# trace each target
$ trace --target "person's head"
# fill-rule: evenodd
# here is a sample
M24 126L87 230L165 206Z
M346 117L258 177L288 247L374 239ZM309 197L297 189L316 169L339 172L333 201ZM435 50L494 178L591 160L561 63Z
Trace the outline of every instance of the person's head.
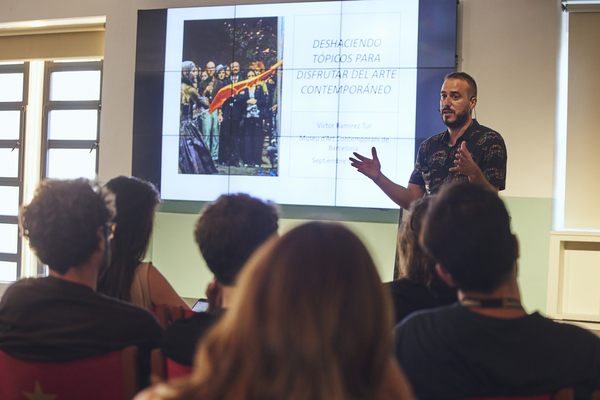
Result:
M231 68L230 66L226 66L225 71L226 76L228 79L231 75Z
M233 75L238 75L240 71L240 66L238 62L235 61L231 63L231 71Z
M184 61L182 64L182 78L187 81L191 83L192 83L197 80L198 75L199 71L197 67L194 62L190 61Z
M224 80L226 77L226 70L225 66L220 64L216 69L217 73L217 78L220 80Z
M404 274L410 281L427 285L442 283L435 270L435 263L429 256L423 248L419 241L425 215L432 200L431 196L413 201L410 207L410 213L399 238L399 254Z
M114 210L110 203L108 194L90 185L89 181L84 179L70 180L59 180L45 179L37 188L32 201L21 209L19 219L22 235L28 239L30 245L42 263L47 264L50 269L62 275L88 261L99 248L100 243L106 240L107 223L111 220Z
M445 185L432 202L425 218L422 235L422 242L428 252L444 271L451 275L453 281L457 288L464 292L491 293L503 284L507 282L513 272L518 254L516 238L511 232L509 215L503 202L495 191L489 186L469 183L464 181Z
M256 252L242 271L237 292L232 306L200 344L192 380L199 384L194 391L199 398L249 398L364 399L381 398L384 372L391 353L391 338L392 320L390 300L384 289L371 256L359 238L342 225L329 223L311 222L295 228L280 237L274 237Z
M259 61L254 61L256 62L252 62L249 68L250 68L250 70L254 71L256 75L258 75L265 71L265 64Z
M214 62L213 61L209 61L206 65L206 71L209 77L212 78L215 73L216 69L216 66Z
M279 212L274 204L261 201L246 194L222 195L213 203L207 205L201 213L195 228L195 238L202 255L211 271L220 283L227 286L233 286L238 273L254 251L270 237L277 233L278 227Z
M201 80L204 81L208 79L208 74L206 70L205 70L201 72Z
M158 192L152 183L133 177L120 176L110 180L106 186L115 196L117 214L114 220L117 224L112 245L112 255L109 269L99 283L99 290L114 297L126 300L130 300L130 290L135 270L145 257L148 248L153 227L155 212L160 200Z
M459 128L471 122L471 112L476 105L477 101L477 87L473 78L469 75L463 72L456 72L447 75L441 89L440 98L440 111L444 124L450 128Z
M252 70L248 70L247 73L246 78L249 79L255 77L256 75L255 71Z

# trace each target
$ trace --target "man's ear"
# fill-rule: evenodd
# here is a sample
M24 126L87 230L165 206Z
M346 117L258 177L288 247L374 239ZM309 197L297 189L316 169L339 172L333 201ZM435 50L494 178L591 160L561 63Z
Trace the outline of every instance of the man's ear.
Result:
M473 110L475 107L477 103L477 98L474 96L472 96L470 100L470 110Z
M448 272L438 263L437 265L436 263L436 271L440 277L448 286L452 287L456 287L456 285L450 273Z

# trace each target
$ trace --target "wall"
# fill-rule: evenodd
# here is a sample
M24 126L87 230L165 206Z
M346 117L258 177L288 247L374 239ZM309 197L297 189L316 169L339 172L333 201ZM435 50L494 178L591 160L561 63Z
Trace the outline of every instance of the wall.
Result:
M597 200L600 195L600 187L594 183L600 162L597 151L600 145L600 135L598 135L598 121L597 114L600 103L598 92L600 88L600 80L598 76L598 65L600 61L600 51L597 44L600 39L600 12L592 13L571 13L569 23L569 72L568 113L567 127L568 133L565 202L565 206L568 211L565 215L565 228L578 229L600 229L600 221Z
M466 0L460 2L462 10L459 23L462 28L459 50L459 68L472 74L478 82L478 94L477 117L482 123L499 131L505 139L508 151L507 188L502 194L511 213L513 228L520 241L519 279L524 303L527 309L545 311L546 305L554 164L554 151L557 66L560 14L559 2L546 0Z
M528 309L545 310L551 214L556 92L556 62L558 46L559 12L558 0L461 0L459 8L459 69L471 73L478 82L479 90L477 116L480 122L499 131L505 138L509 153L507 189L503 194L512 215L514 229L521 240L520 280L525 304ZM106 33L100 149L100 180L107 180L114 176L131 173L131 143L136 21L138 9L144 9L223 4L217 0L104 0L100 2L83 2L76 0L3 0L0 22L106 15ZM152 255L156 264L184 296L200 297L208 278L201 268L201 262L190 237L194 216L165 212L158 215ZM396 223L390 218L388 223L354 222L348 224L367 241L385 280L390 278L394 255ZM297 223L298 219L284 218L282 231ZM252 1L238 1L237 4L248 4Z

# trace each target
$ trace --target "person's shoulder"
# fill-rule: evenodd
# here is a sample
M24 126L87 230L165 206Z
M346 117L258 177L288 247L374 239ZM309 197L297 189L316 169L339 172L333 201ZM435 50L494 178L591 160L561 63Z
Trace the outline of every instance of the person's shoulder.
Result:
M528 316L530 318L530 322L540 327L550 335L553 335L559 338L570 341L588 341L600 347L600 338L590 331L579 326L569 323L557 321L551 319L543 316L536 311Z
M451 304L438 307L421 310L413 312L396 325L394 329L395 332L399 332L403 330L411 330L418 329L424 326L430 326L441 323L442 321L455 320L461 312L461 307L457 304Z
M385 284L394 300L407 300L414 304L420 308L431 308L435 306L437 294L425 284L411 281L405 277Z
M149 309L140 306L129 302L114 298L98 292L94 292L98 307L104 308L105 312L109 312L113 315L115 319L121 320L125 324L129 326L138 326L143 330L142 326L162 329L156 318Z
M419 147L419 152L426 152L431 148L436 148L438 147L440 142L442 142L446 133L446 131L438 134L436 134L427 138L422 141Z
M28 294L31 290L36 291L35 287L39 285L37 282L38 278L23 278L9 285L5 291L2 297L2 302L5 303L14 301L19 302L19 299L28 296Z
M386 287L392 294L397 293L402 293L405 288L413 286L414 284L410 281L404 277L403 278L388 282L384 283L384 287Z
M423 140L423 143L438 142L442 140L447 131L445 131L431 136Z
M37 295L46 292L60 290L61 286L85 286L66 281L62 279L53 277L38 277L32 278L22 278L8 286L2 298L5 301L14 298L25 296L29 296L33 294Z
M479 124L475 119L474 122L474 131L479 134L482 139L489 140L499 140L503 141L503 138L499 132L493 129L486 126Z

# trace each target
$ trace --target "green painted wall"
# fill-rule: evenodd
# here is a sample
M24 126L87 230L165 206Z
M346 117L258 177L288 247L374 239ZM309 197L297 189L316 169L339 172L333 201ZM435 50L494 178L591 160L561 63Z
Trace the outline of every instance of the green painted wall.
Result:
M165 212L157 212L151 251L148 257L166 277L175 288L181 296L195 298L204 297L204 291L212 276L200 254L193 238L194 225L198 214L192 214ZM366 245L372 256L383 280L391 280L393 275L395 249L397 234L397 223L388 223L343 221L344 224L357 234ZM283 218L280 221L280 233L284 233L296 226L307 221L307 219Z
M193 239L193 231L198 212L204 204L198 203L175 204L171 202L164 205L161 212L157 213L152 246L149 257L175 288L181 296L193 298L204 297L204 290L212 278L201 256ZM505 201L512 217L512 227L520 242L519 279L524 305L528 311L537 310L544 313L546 309L546 302L551 214L551 199L506 197ZM396 246L398 210L365 210L330 208L284 207L280 226L280 233L284 233L295 226L312 219L340 221L354 231L363 241L371 253L383 280L387 281L392 279Z
M512 228L520 243L519 272L519 282L524 306L529 312L533 311L546 312L546 298L547 294L551 223L552 199L508 197L504 199L512 219Z

